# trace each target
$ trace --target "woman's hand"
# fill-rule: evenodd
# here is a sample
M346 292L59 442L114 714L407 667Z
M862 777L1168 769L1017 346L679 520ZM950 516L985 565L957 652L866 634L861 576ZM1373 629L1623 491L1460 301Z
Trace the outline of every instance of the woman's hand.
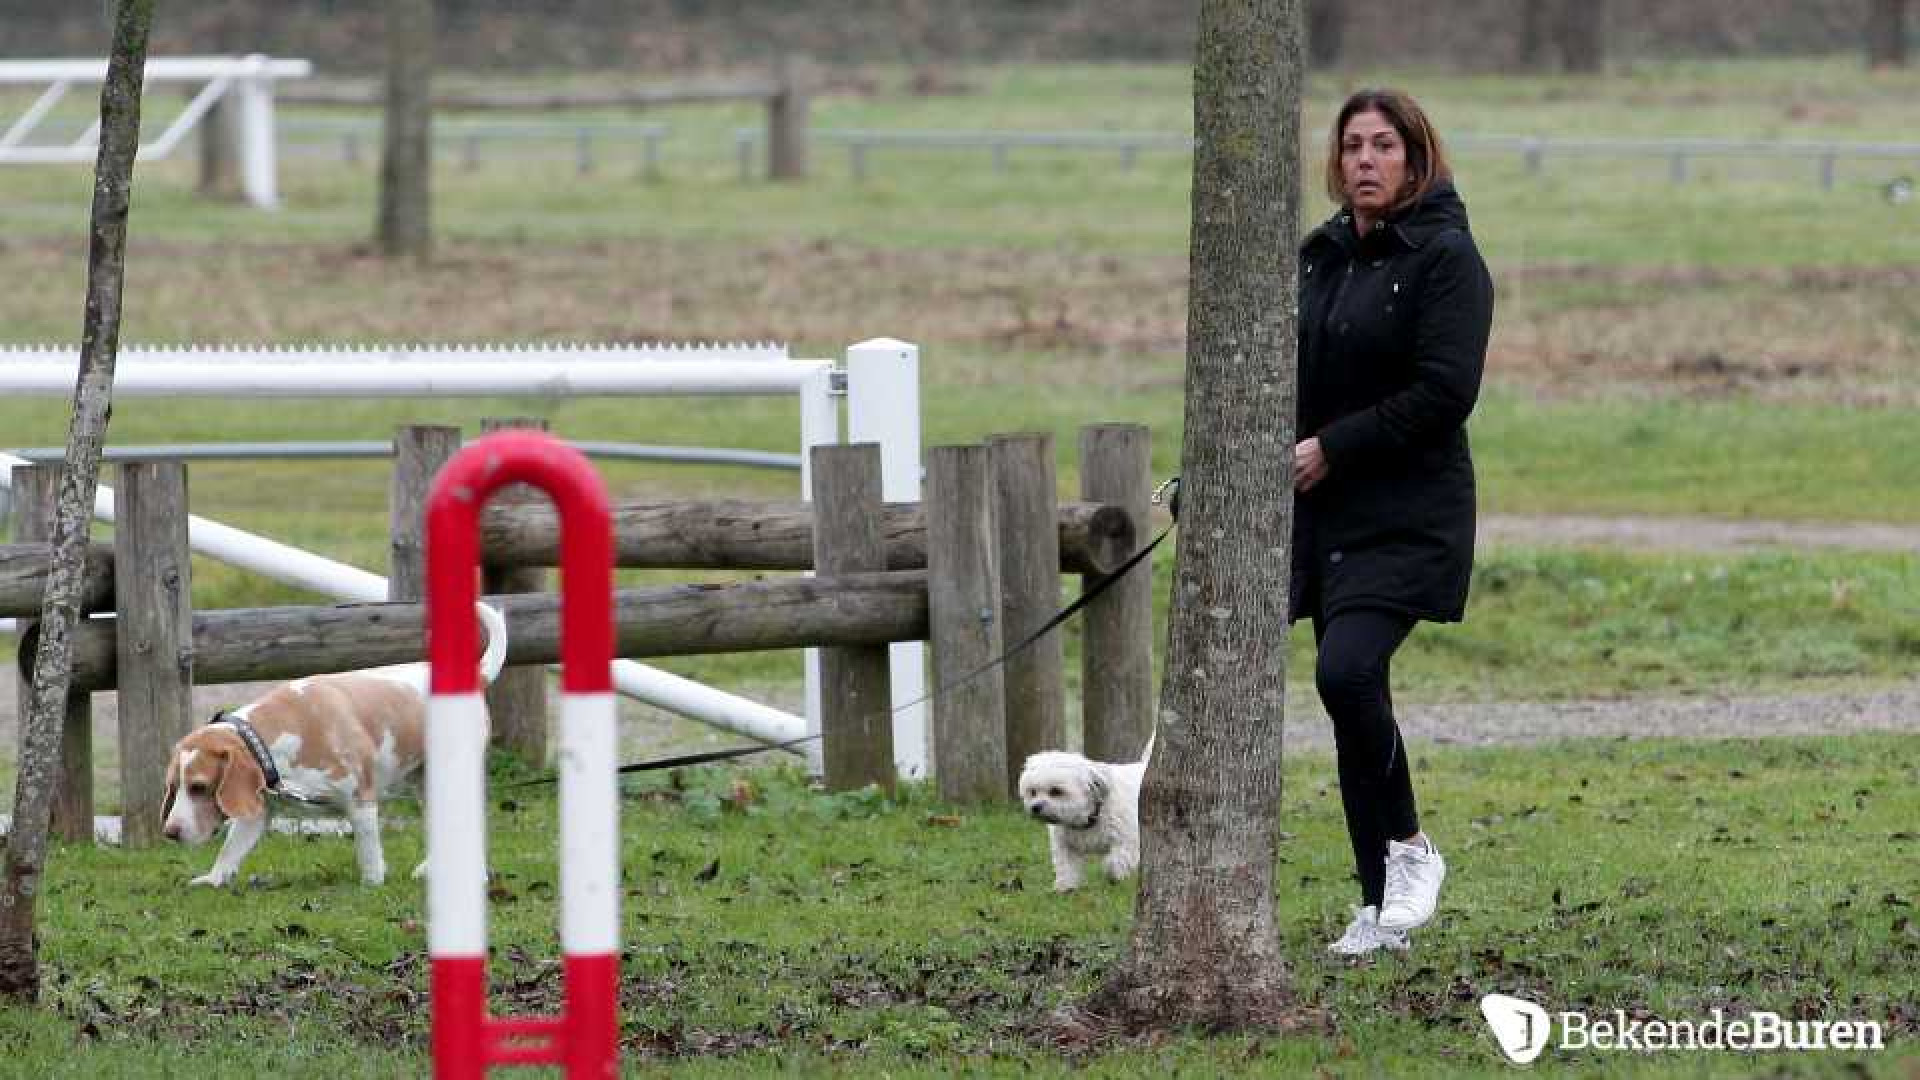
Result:
M1296 444L1294 464L1294 480L1296 491L1301 492L1309 491L1327 475L1329 467L1317 437L1310 437Z

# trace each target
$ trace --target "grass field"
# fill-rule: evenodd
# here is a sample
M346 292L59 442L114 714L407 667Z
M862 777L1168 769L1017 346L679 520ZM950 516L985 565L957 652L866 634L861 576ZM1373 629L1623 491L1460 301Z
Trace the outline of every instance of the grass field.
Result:
M1113 961L1130 916L1132 889L1104 885L1066 896L1051 894L1042 832L1009 808L961 812L914 793L898 801L808 793L789 773L700 771L647 784L625 803L625 1046L636 1075L1332 1076L1481 1075L1505 1069L1475 1007L1482 992L1514 993L1559 1009L1684 1019L1752 1011L1881 1022L1888 1049L1876 1054L1609 1053L1550 1049L1535 1073L1626 1076L1912 1076L1920 1021L1911 974L1920 957L1912 811L1915 739L1581 742L1539 750L1417 750L1424 815L1453 863L1445 915L1406 956L1356 968L1328 963L1319 950L1344 921L1351 890L1330 760L1307 754L1288 762L1278 891L1284 948L1301 1001L1326 1013L1325 1028L1285 1039L1175 1037L1147 1043L1057 1048L1033 1021L1091 987ZM42 925L51 1013L0 1010L0 1075L26 1077L283 1076L388 1077L424 1071L425 973L420 886L405 880L366 890L355 883L346 839L268 837L232 898L182 891L212 851L60 851L52 863ZM536 1013L555 1004L553 802L538 792L497 795L491 825L495 1009ZM408 866L420 850L417 828L389 829L389 863Z
M1320 960L1350 896L1329 761L1310 754L1289 761L1279 888L1282 931L1302 999L1330 1016L1324 1034L1061 1049L1033 1030L1035 1016L1093 985L1125 937L1131 890L1048 894L1040 833L1007 809L959 813L916 790L898 801L817 795L786 774L703 772L635 794L625 831L628 1056L677 1075L1479 1075L1503 1068L1473 1004L1492 989L1575 1008L1693 1018L1716 1006L1886 1022L1893 1049L1862 1057L1551 1053L1534 1070L1550 1074L1919 1076L1913 737L1584 743L1530 749L1418 750L1423 806L1456 868L1445 920L1407 960L1348 970ZM819 357L880 334L920 343L928 445L1031 429L1055 434L1063 495L1077 492L1076 431L1100 420L1149 424L1156 477L1179 470L1187 273L1188 160L1147 153L1130 172L1099 156L1017 152L1003 173L984 154L877 154L864 183L825 145L804 185L737 182L730 133L759 119L746 109L700 107L638 116L672 126L661 180L643 183L616 159L582 179L567 155L468 169L444 153L435 182L438 253L430 264L386 263L368 254L374 171L323 155L286 159L280 213L199 201L183 163L145 165L136 180L124 341L297 343L774 340ZM1661 160L1554 159L1533 178L1513 155L1472 153L1456 163L1500 296L1486 386L1472 429L1485 511L1920 523L1913 462L1920 459L1920 209L1881 199L1880 184L1920 162L1849 163L1823 192L1809 162L1703 161L1677 186ZM396 1076L424 1069L424 949L418 886L357 887L343 840L265 841L241 897L211 901L181 890L212 853L58 850L42 915L52 1013L0 1012L0 1076ZM1520 548L1483 549L1468 622L1416 633L1395 670L1407 701L1501 701L1769 691L1910 680L1920 666L1920 553L1715 556ZM1425 99L1445 133L1908 141L1920 73L1867 75L1852 55L1822 60L1651 65L1603 79L1467 77L1412 70L1384 75ZM751 402L254 402L121 400L111 442L384 438L398 424L534 414L574 437L796 450L791 406ZM1058 67L954 71L955 94L914 95L899 70L856 72L815 104L814 123L839 128L1185 131L1191 121L1184 68ZM387 547L385 467L334 463L194 466L195 512L378 570ZM83 169L0 170L0 340L74 342L79 337L88 185ZM495 804L496 1002L517 1010L552 1003L552 803L537 795ZM791 497L789 473L609 466L616 493ZM671 670L798 695L794 656L674 660ZM299 602L302 594L201 561L193 590L201 607ZM0 400L8 445L60 444L63 402ZM1316 78L1306 111L1310 141L1352 84ZM410 866L421 838L406 824L391 830L390 862ZM1155 560L1157 600L1167 597L1170 548ZM1310 188L1303 223L1329 210Z

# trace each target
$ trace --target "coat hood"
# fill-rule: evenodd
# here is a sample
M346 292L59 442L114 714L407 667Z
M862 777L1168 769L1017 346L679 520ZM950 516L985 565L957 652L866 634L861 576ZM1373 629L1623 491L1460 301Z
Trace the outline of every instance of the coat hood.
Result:
M1466 208L1450 178L1437 181L1422 197L1394 214L1385 224L1409 249L1418 249L1434 236L1449 229L1468 230L1469 222ZM1330 241L1344 248L1354 247L1360 238L1354 234L1350 209L1344 206L1306 237L1301 247L1304 252L1320 241Z

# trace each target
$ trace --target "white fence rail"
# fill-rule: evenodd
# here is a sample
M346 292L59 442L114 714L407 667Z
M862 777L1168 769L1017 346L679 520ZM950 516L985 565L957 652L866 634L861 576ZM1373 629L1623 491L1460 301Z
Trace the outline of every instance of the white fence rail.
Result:
M156 137L138 147L139 160L166 159L221 100L231 98L237 103L237 135L242 189L250 202L264 208L278 205L274 125L274 82L311 75L309 61L252 55L243 57L183 57L150 59L145 68L145 84L176 83L202 84L202 88ZM51 59L0 62L0 86L45 86L44 90L0 135L0 164L92 164L97 156L98 119L73 139L59 143L32 142L74 85L103 83L108 65L105 59Z

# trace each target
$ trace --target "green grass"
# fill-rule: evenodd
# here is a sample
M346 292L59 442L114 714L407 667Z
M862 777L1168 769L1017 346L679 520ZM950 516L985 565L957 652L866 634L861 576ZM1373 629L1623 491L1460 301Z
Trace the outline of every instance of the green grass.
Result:
M1105 885L1064 897L1051 894L1042 833L1008 808L959 811L914 792L897 800L810 793L787 773L703 771L650 781L624 805L624 1027L629 1071L693 1076L872 1075L1478 1075L1504 1069L1477 1013L1477 997L1493 990L1597 1014L1617 1007L1677 1019L1764 1009L1810 1018L1882 1021L1891 1049L1878 1055L1612 1054L1550 1050L1535 1072L1634 1076L1903 1075L1913 1067L1920 1015L1910 974L1920 959L1913 909L1913 736L1835 740L1584 742L1527 750L1415 749L1424 818L1452 862L1443 917L1408 957L1350 969L1321 959L1352 895L1329 759L1305 754L1288 762L1276 893L1283 944L1301 1000L1328 1011L1333 1030L1284 1038L1174 1038L1068 1052L1037 1039L1032 1021L1095 985L1125 943L1133 890ZM421 887L405 880L368 890L354 883L345 839L270 837L252 857L244 886L222 897L183 890L212 851L57 849L51 862L41 926L49 1012L0 1011L1 1076L385 1076L422 1073L426 1016ZM491 823L495 1008L538 1012L554 1000L553 806L545 794L496 795ZM407 866L421 849L417 828L388 828L389 863Z

